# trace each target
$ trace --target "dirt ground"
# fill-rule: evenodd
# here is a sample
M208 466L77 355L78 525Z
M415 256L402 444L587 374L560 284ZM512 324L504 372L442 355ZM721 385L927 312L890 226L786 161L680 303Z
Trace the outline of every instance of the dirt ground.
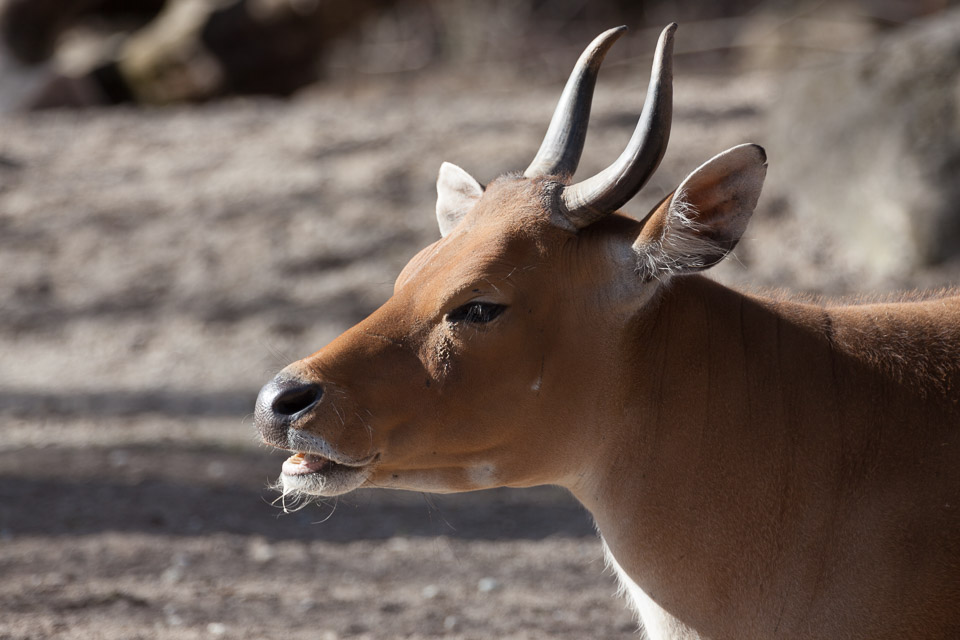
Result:
M485 183L501 172L526 167L539 143L560 89L554 82L499 83L480 74L474 77L421 77L311 89L291 101L235 100L197 108L126 110L0 115L0 639L81 638L627 638L635 628L603 559L589 516L565 492L552 488L439 497L408 493L367 491L284 515L266 485L277 476L282 457L259 444L249 417L258 388L280 367L317 349L385 300L404 261L437 236L433 212L435 176L442 160L458 163ZM627 211L640 215L706 158L741 141L764 142L765 117L774 101L775 84L767 74L702 76L677 72L675 128L662 170ZM777 194L764 195L757 228L718 276L734 283L795 284L809 240L783 217ZM596 171L618 154L634 126L647 78L616 65L601 81L581 176ZM782 263L751 260L765 243L776 243ZM822 273L823 290L843 289L842 274Z

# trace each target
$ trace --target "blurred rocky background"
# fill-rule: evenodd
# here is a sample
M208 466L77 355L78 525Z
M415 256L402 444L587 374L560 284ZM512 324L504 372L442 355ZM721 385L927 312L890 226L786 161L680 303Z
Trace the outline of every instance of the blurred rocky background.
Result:
M730 146L751 140L767 147L769 180L746 238L714 275L734 285L787 288L814 294L871 294L960 282L960 222L957 200L960 141L960 10L947 1L775 1L389 0L6 0L0 3L0 561L0 638L435 638L633 638L630 614L616 598L588 517L563 493L549 488L443 497L370 491L286 516L269 504L282 456L258 445L249 417L257 390L277 369L319 348L386 300L405 260L436 237L434 180L442 160L460 164L483 182L527 165L538 146L566 76L583 47L602 29L627 23L632 29L612 50L601 74L581 176L598 171L618 155L636 124L657 34L664 24L677 20L674 129L660 172L626 210L640 217L699 164Z

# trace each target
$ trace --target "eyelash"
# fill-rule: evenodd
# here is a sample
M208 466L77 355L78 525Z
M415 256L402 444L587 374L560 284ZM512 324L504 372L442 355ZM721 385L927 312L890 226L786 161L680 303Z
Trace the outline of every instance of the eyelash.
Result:
M505 305L486 302L472 301L457 308L447 314L446 320L450 322L465 322L475 324L485 324L490 322L496 318L506 309Z

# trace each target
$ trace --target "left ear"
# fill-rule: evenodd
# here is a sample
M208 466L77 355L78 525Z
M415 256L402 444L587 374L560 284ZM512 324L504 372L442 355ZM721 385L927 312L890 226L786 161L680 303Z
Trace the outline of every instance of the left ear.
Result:
M483 194L483 187L463 169L453 164L444 162L440 169L437 185L438 197L436 207L436 212L441 234L444 238L473 207Z
M766 154L759 145L745 144L730 149L714 157L688 176L671 196L665 199L648 217L633 247L639 259L640 270L647 277L696 272L710 267L721 261L738 243L757 204L766 172Z

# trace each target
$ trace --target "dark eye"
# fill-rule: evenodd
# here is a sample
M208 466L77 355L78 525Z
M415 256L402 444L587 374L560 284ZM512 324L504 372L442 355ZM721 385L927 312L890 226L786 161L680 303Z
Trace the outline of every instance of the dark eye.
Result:
M506 305L477 301L472 301L457 308L447 314L446 319L451 322L464 322L480 324L487 323L493 320L497 317L506 309Z

